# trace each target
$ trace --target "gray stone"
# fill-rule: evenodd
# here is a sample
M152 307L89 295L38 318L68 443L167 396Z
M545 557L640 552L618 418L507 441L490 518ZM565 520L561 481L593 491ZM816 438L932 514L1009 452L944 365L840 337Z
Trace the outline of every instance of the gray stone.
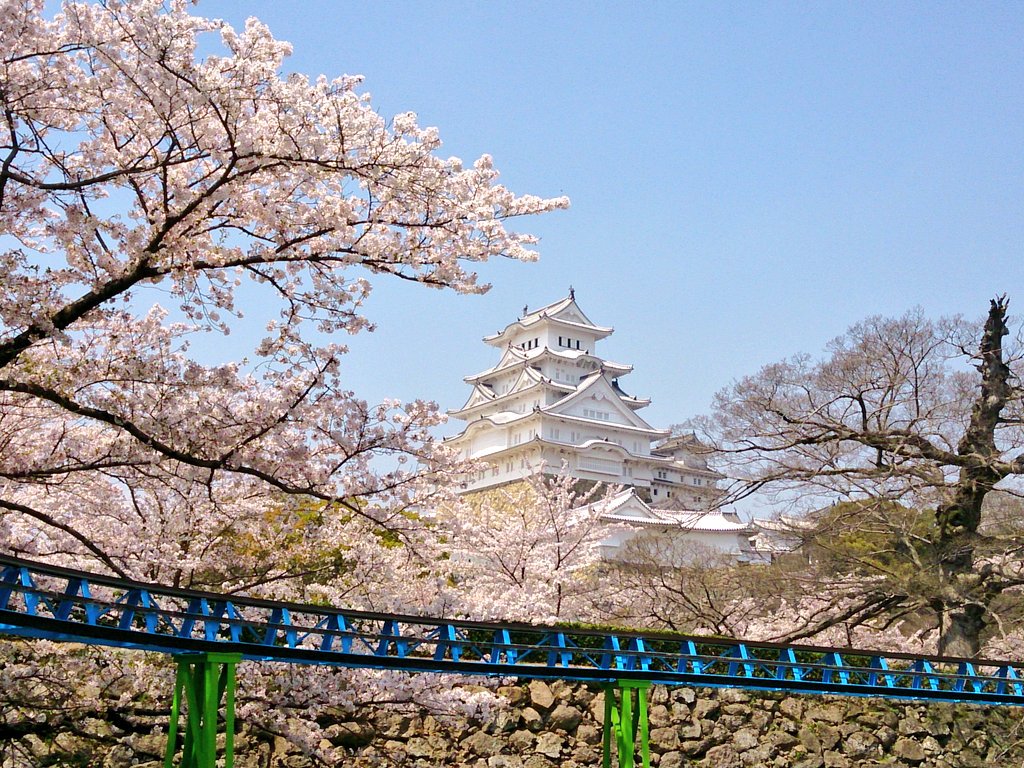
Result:
M387 738L394 738L406 736L409 732L412 725L413 718L407 715L387 714L378 719L377 727L381 735Z
M549 727L563 730L570 734L574 733L582 721L583 715L581 711L573 706L560 703L548 717L548 723Z
M722 702L727 704L732 703L745 703L749 704L750 700L750 694L741 689L729 688L721 688L716 691L718 699Z
M723 714L717 721L718 730L723 730L730 733L735 731L747 724L748 717L744 715L732 714Z
M670 725L672 716L667 706L663 704L657 704L649 707L648 721L651 728L662 728Z
M693 717L696 720L709 719L716 719L720 712L721 706L717 700L707 698L703 698L696 701L693 710Z
M575 693L575 689L573 685L563 680L553 680L548 683L554 697L559 700L568 701L573 700Z
M534 754L527 758L524 763L524 768L555 768L556 764L546 757L539 754Z
M660 761L658 764L659 768L681 768L685 765L686 759L685 755L682 753L677 751L662 753Z
M131 768L137 761L134 760L134 752L127 745L121 744L117 744L108 752L102 764L103 768ZM37 756L41 756L35 748L33 751ZM50 752L47 748L45 752Z
M894 729L898 727L899 719L895 713L888 710L877 709L866 711L858 715L856 719L861 724L870 728L878 728L884 726Z
M874 734L884 749L889 749L895 742L898 737L897 732L888 726L883 726L875 730Z
M481 731L476 732L461 743L474 753L482 757L487 757L498 754L504 749L504 743L501 739Z
M806 752L811 755L820 755L822 751L822 745L816 733L810 727L806 726L801 728L797 735L798 740Z
M128 740L129 744L134 751L143 755L156 756L162 757L165 753L167 736L163 734L133 734ZM59 745L59 738L54 741Z
M849 758L838 752L832 751L826 751L823 756L823 759L825 768L851 768L851 763Z
M602 763L603 752L596 747L591 745L577 745L573 752L573 759L582 766L596 766Z
M880 753L880 746L877 738L868 732L860 731L852 732L843 742L842 747L844 753L853 758L864 758L870 755Z
M703 729L700 721L694 721L683 725L679 730L680 737L684 739L697 739L701 737L703 733Z
M839 743L841 737L838 728L817 723L815 727L817 735L823 749L828 750L834 749Z
M927 734L927 728L921 720L912 715L908 715L900 720L898 726L898 732L905 736L910 735Z
M110 738L120 731L114 728L114 726L108 722L99 718L87 717L82 722L82 732L95 737Z
M350 748L357 748L370 744L376 736L374 728L367 723L355 722L342 722L328 726L324 731L325 738L334 746Z
M488 768L523 768L523 759L517 755L496 755L488 758L487 763Z
M924 749L920 743L914 740L907 738L898 738L892 751L895 756L903 760L914 763L919 763L925 760L927 755Z
M517 730L508 737L509 745L518 752L523 753L531 751L536 740L536 736L528 730Z
M554 695L548 684L540 680L534 680L529 683L528 687L531 701L533 706L541 710L546 711L551 708L555 701Z
M781 731L774 731L767 735L766 739L771 748L771 753L774 754L780 751L787 750L791 747L799 743L798 739L791 734Z
M597 744L602 742L603 734L602 730L592 725L584 723L580 725L576 732L577 741L592 745Z
M543 726L543 719L538 711L531 707L526 707L521 714L521 721L524 727L532 731L539 731Z
M506 699L511 706L516 707L522 706L527 704L529 700L529 696L528 691L521 686L502 686L497 689L496 693Z
M535 751L543 755L553 758L559 757L565 744L563 737L553 732L545 732L538 735Z
M822 721L837 725L843 722L845 716L843 708L839 705L833 704L808 707L804 714L804 719L811 721Z
M755 748L739 753L741 765L750 768L763 768L768 764L769 756L769 746L763 744Z
M591 716L599 725L603 725L604 718L605 695L603 691L595 696L588 706Z
M712 744L710 739L705 738L700 740L684 741L680 746L680 751L690 757L699 757L705 754Z
M802 717L804 705L798 698L788 697L779 702L779 712L790 719L796 720L800 720Z
M410 756L418 758L428 758L442 759L447 756L449 751L447 747L446 741L433 737L428 738L422 737L411 737L406 744L406 751Z
M730 744L724 744L711 748L707 753L704 760L704 765L708 768L737 768L740 764L739 756Z
M765 731L772 718L772 713L765 711L753 711L749 717L749 726L760 732Z
M758 732L750 728L744 728L735 732L732 741L733 746L737 752L744 752L753 749L758 746L760 740Z
M672 751L679 747L680 743L679 733L677 729L670 727L655 728L650 731L649 738L652 750L656 750L660 752Z

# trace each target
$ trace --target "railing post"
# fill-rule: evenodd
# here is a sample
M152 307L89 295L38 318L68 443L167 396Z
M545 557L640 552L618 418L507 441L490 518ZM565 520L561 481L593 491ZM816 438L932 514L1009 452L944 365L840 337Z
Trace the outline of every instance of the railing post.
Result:
M648 711L647 692L651 685L649 681L620 680L603 685L605 697L603 732L603 768L611 768L612 742L614 736L618 768L634 768L636 764L636 746L639 738L641 757L640 768L650 768Z
M241 659L241 653L195 653L175 656L177 667L175 687L173 694L164 763L164 768L174 768L180 712L184 701L186 712L182 753L178 768L216 768L216 739L218 731L218 713L222 700L224 705L225 744L223 768L233 768L234 737L235 667Z

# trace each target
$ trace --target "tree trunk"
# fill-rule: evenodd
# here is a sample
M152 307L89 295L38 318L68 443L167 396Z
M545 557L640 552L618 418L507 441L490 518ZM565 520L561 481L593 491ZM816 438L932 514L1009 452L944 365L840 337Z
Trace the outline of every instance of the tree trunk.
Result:
M979 606L972 604L955 608L947 607L940 616L940 636L938 646L938 653L945 656L974 657L980 652L980 636L985 624L984 610Z
M1006 321L1007 301L1005 296L992 300L981 341L978 368L982 376L980 391L972 409L970 422L957 447L957 455L963 459L953 499L936 510L936 541L943 591L937 600L940 623L939 653L960 656L975 656L980 648L980 636L986 624L985 606L993 594L982 574L977 572L974 551L984 498L1001 478L990 463L999 457L995 435L1002 411L1012 393L1009 368L1002 357L1002 338L1008 334Z

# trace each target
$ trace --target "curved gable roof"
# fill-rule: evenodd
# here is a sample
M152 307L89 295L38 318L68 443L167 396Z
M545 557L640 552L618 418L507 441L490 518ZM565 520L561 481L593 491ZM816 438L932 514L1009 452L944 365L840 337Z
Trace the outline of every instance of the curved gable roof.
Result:
M498 346L511 336L515 331L528 328L545 321L553 321L580 329L596 335L600 338L610 335L614 329L595 325L585 314L576 302L574 295L570 294L566 297L536 310L526 313L516 321L507 325L503 330L483 338L484 342L493 346Z
M599 370L584 379L577 387L575 392L553 404L541 409L547 413L575 418L587 418L586 416L569 412L582 401L593 397L603 404L607 402L612 410L618 415L620 421L601 421L600 423L612 425L627 426L648 431L667 434L667 430L657 430L636 414L629 404L625 403L610 380L606 371Z

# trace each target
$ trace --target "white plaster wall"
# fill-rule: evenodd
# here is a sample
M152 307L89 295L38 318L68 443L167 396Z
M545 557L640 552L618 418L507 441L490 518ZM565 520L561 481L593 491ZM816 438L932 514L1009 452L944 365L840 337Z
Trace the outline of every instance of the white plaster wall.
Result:
M750 546L744 546L745 538L734 533L689 531L669 528L631 528L616 528L599 546L604 559L629 561L655 558L665 565L679 565L707 556L725 556L746 559Z
M510 430L498 428L482 429L474 434L471 443L471 458L478 458L487 454L506 448L508 444L508 437Z

